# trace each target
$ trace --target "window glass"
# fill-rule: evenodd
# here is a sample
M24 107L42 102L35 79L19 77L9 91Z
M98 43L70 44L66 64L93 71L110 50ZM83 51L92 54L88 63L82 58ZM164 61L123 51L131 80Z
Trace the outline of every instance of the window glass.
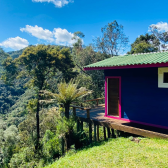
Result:
M168 72L164 72L163 75L163 83L168 83Z

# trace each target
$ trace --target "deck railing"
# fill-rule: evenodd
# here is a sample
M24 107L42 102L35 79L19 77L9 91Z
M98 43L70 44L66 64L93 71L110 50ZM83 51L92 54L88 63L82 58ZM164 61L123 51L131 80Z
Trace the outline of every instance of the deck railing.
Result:
M99 104L99 100L102 100L106 98L104 97L102 98L93 99L89 100L85 100L84 102L95 101L96 101L96 105L98 106Z

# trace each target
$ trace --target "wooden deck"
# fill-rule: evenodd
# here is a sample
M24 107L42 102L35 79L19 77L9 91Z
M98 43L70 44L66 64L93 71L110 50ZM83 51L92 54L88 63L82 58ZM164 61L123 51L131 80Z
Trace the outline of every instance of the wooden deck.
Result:
M90 119L87 118L87 114L86 110L76 109L76 115L79 119L83 121L95 123L95 124L110 128L126 132L142 136L152 138L168 138L168 129L164 129L148 126L140 124L132 123L125 121L118 120L110 118L104 117L105 112L105 108L104 105L99 105L99 106L95 108L90 110Z

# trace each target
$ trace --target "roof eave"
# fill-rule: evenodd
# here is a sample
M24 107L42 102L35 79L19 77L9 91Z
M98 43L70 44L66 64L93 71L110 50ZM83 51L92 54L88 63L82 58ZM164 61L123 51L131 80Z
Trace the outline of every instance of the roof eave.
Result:
M107 67L84 67L84 70L99 70L114 69L120 69L135 68L142 68L157 67L163 67L168 66L168 62L164 63L159 63L145 64L137 64L133 65L119 66L113 66L109 67L111 66Z

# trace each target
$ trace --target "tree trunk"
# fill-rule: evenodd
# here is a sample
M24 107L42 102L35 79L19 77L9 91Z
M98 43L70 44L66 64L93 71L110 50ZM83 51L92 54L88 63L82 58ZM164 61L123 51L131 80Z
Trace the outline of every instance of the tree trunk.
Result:
M39 146L39 142L40 134L39 121L39 117L40 105L39 100L40 102L40 95L38 95L37 109L36 114L36 128L37 126L36 131L37 131L36 134L37 132L36 144L35 148L38 152Z
M71 143L71 130L68 130L68 133L66 133L67 149L67 150L70 149ZM65 110L65 116L68 120L69 118L69 112L70 104L64 104Z
M70 104L66 104L64 105L65 109L65 116L68 120L69 118L69 112Z

